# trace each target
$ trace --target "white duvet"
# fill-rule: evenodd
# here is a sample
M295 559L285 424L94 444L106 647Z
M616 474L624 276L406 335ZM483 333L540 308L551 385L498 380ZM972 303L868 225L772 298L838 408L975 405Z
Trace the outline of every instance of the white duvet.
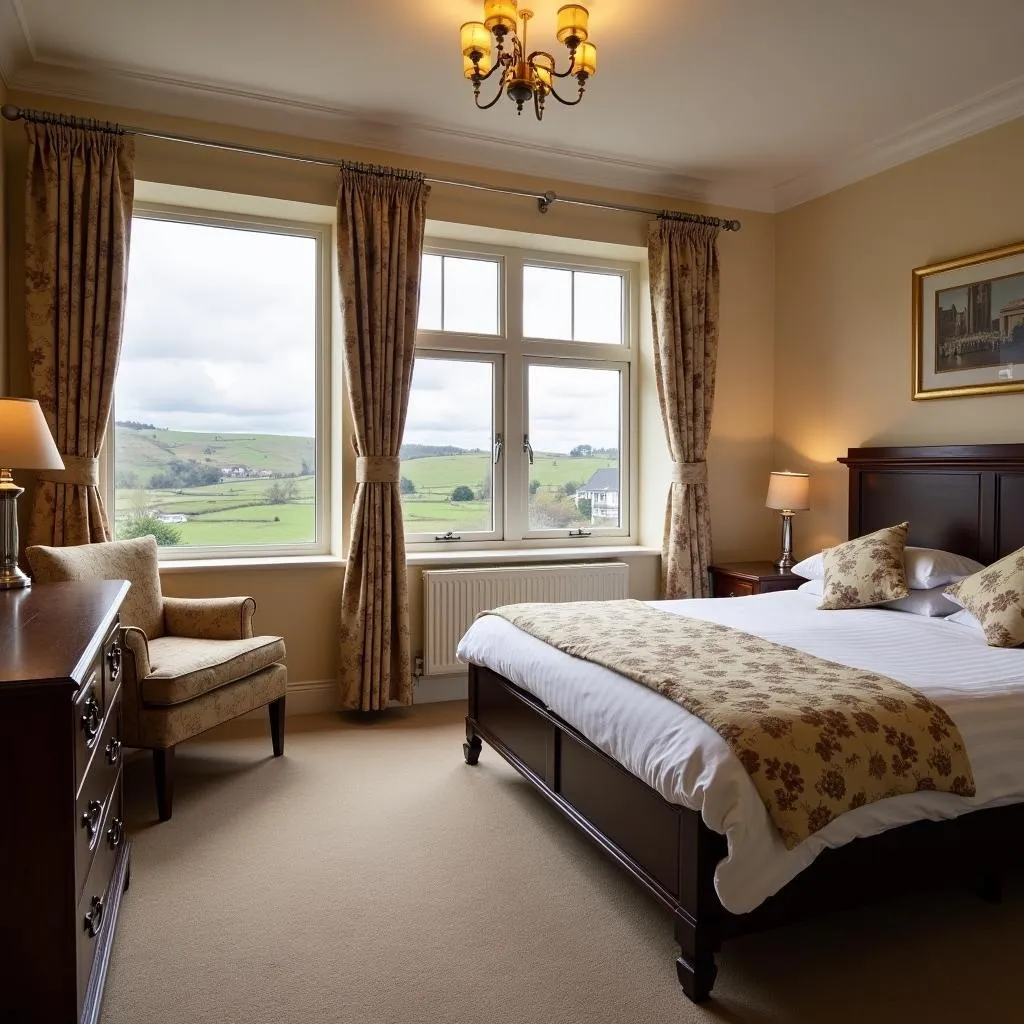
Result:
M846 812L793 850L786 851L745 769L714 730L670 700L608 669L571 657L521 631L496 615L475 620L458 647L459 660L485 665L538 697L545 705L670 802L699 810L707 827L728 837L728 856L717 866L715 886L723 906L737 914L753 909L811 863L822 850L923 818L949 818L982 807L1024 801L1024 650L988 648L980 631L944 620L883 609L817 611L818 597L793 591L742 598L656 602L664 610L720 623L841 663L885 674L927 694L949 712L961 731L974 770L977 793L972 799L931 791L899 796Z

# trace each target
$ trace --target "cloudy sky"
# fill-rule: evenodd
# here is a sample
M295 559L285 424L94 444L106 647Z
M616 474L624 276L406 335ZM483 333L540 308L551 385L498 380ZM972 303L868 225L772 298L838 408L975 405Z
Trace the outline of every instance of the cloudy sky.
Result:
M142 218L133 220L124 342L116 391L116 417L183 430L313 435L315 419L315 375L316 253L313 239ZM535 450L565 452L581 442L603 447L618 445L618 375L615 371L533 366L528 369L530 436ZM406 441L487 449L494 433L488 397L493 391L490 363L463 361L419 360L406 431ZM529 267L526 282L526 330L551 337L606 342L617 341L621 317L618 278ZM497 264L485 261L427 257L424 265L421 327L497 332Z

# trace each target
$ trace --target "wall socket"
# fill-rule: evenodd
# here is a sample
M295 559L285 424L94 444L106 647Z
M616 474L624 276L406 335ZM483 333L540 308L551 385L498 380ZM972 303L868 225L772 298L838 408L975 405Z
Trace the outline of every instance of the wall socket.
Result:
M413 663L413 674L414 678L422 677L424 672L424 663L423 656L419 654L414 656Z

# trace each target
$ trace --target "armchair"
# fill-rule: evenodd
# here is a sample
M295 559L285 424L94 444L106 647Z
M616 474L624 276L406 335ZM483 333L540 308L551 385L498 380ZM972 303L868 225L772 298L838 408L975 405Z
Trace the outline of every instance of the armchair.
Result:
M174 748L182 741L261 706L268 705L274 757L283 754L286 678L284 639L277 636L253 636L252 621L256 602L250 597L200 599L164 597L161 592L156 541L151 536L138 539L64 547L32 546L25 552L35 579L39 583L97 579L127 579L132 583L121 609L123 636L122 730L125 745L152 749L160 821L168 820L172 813Z

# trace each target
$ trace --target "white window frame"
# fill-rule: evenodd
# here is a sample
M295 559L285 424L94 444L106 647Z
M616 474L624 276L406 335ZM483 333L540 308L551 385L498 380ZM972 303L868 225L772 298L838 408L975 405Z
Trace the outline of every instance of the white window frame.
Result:
M331 334L331 279L333 243L333 226L322 221L281 218L163 203L135 201L132 217L314 238L317 264L315 338L315 539L307 543L247 545L188 545L161 547L158 552L161 562L196 560L264 559L271 560L284 557L326 555L332 550L332 458L331 436L332 366L329 341ZM115 480L116 476L116 411L115 407L111 412L104 440L102 461L105 498L113 531L116 508Z
M495 409L495 430L503 435L503 455L494 472L494 493L498 493L499 477L503 480L504 510L495 509L495 524L503 510L503 533L491 541L469 534L460 541L436 542L433 536L406 534L407 545L416 551L519 548L524 547L579 547L636 544L637 481L634 468L637 464L637 396L639 356L637 312L642 268L636 263L615 259L427 238L423 253L471 258L500 259L498 335L473 335L447 331L419 331L416 350L434 356L501 356L504 385L504 424ZM528 420L527 368L531 363L620 370L620 525L616 527L583 527L587 536L571 537L569 529L536 531L528 529L528 457L522 446ZM526 339L522 335L523 267L527 265L558 269L620 274L623 278L622 309L622 344Z

